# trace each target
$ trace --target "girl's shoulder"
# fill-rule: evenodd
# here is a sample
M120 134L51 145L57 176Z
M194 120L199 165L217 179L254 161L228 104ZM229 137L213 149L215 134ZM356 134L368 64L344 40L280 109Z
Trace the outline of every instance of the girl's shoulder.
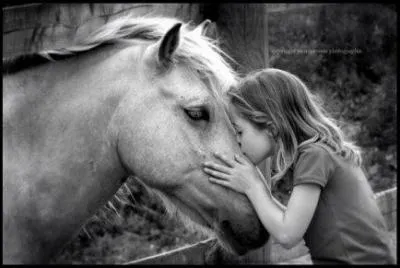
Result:
M326 169L333 170L338 164L340 156L336 153L334 151L330 146L324 143L320 142L313 142L315 143L310 143L300 147L297 155L294 162L297 164L308 165L313 165L317 164L321 167L325 167Z
M301 146L298 151L299 155L304 154L315 154L323 156L327 155L332 156L336 155L335 154L333 150L328 145L321 142L313 142L315 143L311 143Z
M324 159L328 157L331 158L333 154L333 150L331 149L326 145L319 142L312 142L314 143L310 143L303 145L300 146L289 169L287 170L291 170L293 171L295 167L298 163L300 159L302 159L307 158L312 160L313 159Z
M299 148L297 158L294 162L292 171L293 183L294 186L304 183L310 183L317 184L324 188L332 176L336 169L337 165L334 154L333 150L329 148L329 146L322 143L317 142L303 145Z

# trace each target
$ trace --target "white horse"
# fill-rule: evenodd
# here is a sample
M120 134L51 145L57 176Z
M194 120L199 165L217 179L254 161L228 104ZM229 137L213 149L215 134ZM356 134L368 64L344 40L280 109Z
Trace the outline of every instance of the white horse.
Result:
M203 161L210 159L213 151L232 154L240 152L232 127L225 112L223 102L225 91L236 83L236 74L227 63L220 49L202 34L202 27L193 27L173 18L136 18L124 17L107 24L73 47L27 55L3 62L3 263L41 263L49 261L89 218L113 196L128 176L134 175L192 221L215 233L226 247L239 254L263 245L268 237L249 202L244 195L210 183L202 168Z

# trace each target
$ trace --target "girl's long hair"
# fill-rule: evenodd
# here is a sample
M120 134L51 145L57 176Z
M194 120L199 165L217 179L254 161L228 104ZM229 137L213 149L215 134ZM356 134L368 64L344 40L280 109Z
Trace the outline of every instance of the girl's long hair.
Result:
M346 138L344 134L335 121L323 108L320 101L316 95L312 94L305 84L296 76L288 72L273 68L269 68L261 70L255 71L246 76L239 84L238 86L228 91L228 95L232 103L242 116L252 122L256 126L261 129L265 129L269 128L269 121L275 127L277 147L273 161L277 173L272 177L272 181L276 182L283 177L296 159L299 149L308 144L313 143L323 143L332 149L332 152L339 154L345 159L350 161L355 165L360 166L362 161L360 148Z

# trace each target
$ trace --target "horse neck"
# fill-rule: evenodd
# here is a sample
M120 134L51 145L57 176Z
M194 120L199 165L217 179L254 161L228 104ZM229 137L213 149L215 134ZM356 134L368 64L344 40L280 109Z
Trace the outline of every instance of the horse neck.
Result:
M42 139L45 135L35 135L39 130L48 129L55 123L63 121L70 124L78 124L85 120L92 123L91 128L102 128L107 122L106 116L110 116L125 92L118 92L118 88L112 86L106 87L114 81L101 81L106 71L101 70L102 64L112 53L112 49L99 49L87 52L83 55L58 62L51 62L10 75L3 76L3 102L4 106L3 125L8 130L14 130L16 126L23 127L24 131L32 135L30 139Z
M98 73L107 57L97 51L80 59L51 63L3 78L5 88L3 126L3 154L5 167L3 171L3 214L4 218L3 229L4 234L3 247L5 259L9 261L36 262L44 261L74 235L82 224L117 191L127 173L122 167L115 150L113 130L108 127L113 114L124 92L116 92L113 87L107 87L101 79Z

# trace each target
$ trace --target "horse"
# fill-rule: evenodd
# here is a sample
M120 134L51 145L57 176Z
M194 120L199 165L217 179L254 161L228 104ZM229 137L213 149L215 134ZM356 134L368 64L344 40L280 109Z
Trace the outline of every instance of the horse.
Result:
M129 176L134 176L160 196L173 213L179 213L187 220L185 224L193 224L214 234L225 248L234 253L241 254L263 245L269 237L245 195L211 183L202 169L202 163L211 158L214 151L232 155L240 151L225 105L225 91L236 84L239 76L228 63L228 57L216 42L205 35L205 23L196 26L175 18L126 16L107 23L89 35L76 41L72 47L42 51L3 60L3 263L47 263L67 243L96 211L109 201Z

